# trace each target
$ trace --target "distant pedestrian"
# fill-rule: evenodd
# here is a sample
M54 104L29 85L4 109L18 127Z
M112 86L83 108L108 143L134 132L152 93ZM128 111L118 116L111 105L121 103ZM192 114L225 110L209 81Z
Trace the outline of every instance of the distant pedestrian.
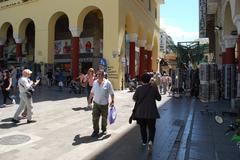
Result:
M12 104L15 104L15 100L9 96L10 91L12 84L12 79L10 75L10 72L7 70L6 69L3 73L3 79L1 83L1 86L3 98L3 103L2 107L6 107L6 105L7 99L11 100Z
M142 145L145 146L148 142L149 148L151 148L154 141L156 119L160 118L155 99L156 100L160 101L161 100L161 96L156 85L152 85L150 82L151 77L148 73L144 73L141 78L143 85L137 88L133 96L133 100L135 101L135 104L132 115L132 119L136 120L139 125L140 125L140 129L142 141ZM148 135L147 132L147 128L148 130Z
M83 81L84 81L85 84L86 82L87 92L87 96L88 108L91 109L92 109L92 99L89 99L90 94L93 84L93 83L95 79L95 72L93 68L89 68L89 69L86 75L85 76Z
M110 106L112 107L114 103L114 93L112 85L110 81L104 78L104 72L103 70L99 70L97 73L97 81L96 79L93 83L93 85L89 98L90 101L93 96L93 109L92 114L93 128L94 130L91 136L94 137L98 136L99 130L99 119L101 115L102 117L102 123L101 127L102 131L102 134L106 134L107 128L108 107L109 105L109 95L111 95L111 99Z
M10 73L12 80L13 94L13 98L15 98L17 93L17 70L14 65L11 65L10 69Z
M33 120L32 119L32 111L33 105L32 100L32 96L28 95L29 90L33 87L33 86L38 84L40 80L37 80L35 83L28 78L32 75L32 71L28 69L24 69L22 72L22 76L18 81L19 91L20 103L18 108L13 117L12 122L17 123L19 123L19 116L21 112L22 112L25 107L27 108L27 123L28 123L37 122Z
M51 70L50 69L47 73L47 79L48 87L51 87L53 83L53 74Z

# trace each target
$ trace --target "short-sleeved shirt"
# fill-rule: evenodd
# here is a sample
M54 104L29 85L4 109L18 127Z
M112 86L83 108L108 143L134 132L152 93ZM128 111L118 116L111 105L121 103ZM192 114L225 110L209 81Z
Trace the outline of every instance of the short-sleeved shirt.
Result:
M109 102L109 95L114 95L114 93L112 85L110 81L106 79L104 79L101 85L100 83L99 85L98 80L96 80L93 82L93 86L91 91L94 95L93 100L95 102L98 104L103 105L107 105Z

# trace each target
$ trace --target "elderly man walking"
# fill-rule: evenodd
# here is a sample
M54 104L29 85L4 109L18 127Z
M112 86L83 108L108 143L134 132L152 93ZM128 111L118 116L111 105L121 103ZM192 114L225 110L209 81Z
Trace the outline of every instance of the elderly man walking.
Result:
M12 120L12 122L17 123L19 123L19 115L23 110L26 106L27 110L27 123L32 123L37 121L32 120L32 111L33 105L32 100L32 96L27 94L27 93L32 86L33 88L33 85L37 85L39 82L39 80L34 83L34 82L29 79L32 73L32 71L28 69L24 69L22 72L22 76L18 81L19 91L20 103L18 108Z
M96 79L93 83L93 86L88 100L90 101L93 96L93 109L92 114L93 130L94 130L91 136L94 137L98 136L99 130L99 119L101 115L102 117L102 123L101 128L102 130L102 134L106 134L107 128L108 107L109 105L109 95L111 95L111 99L110 106L112 107L114 103L114 93L112 85L110 81L104 78L104 72L103 70L99 70L97 73L97 81Z

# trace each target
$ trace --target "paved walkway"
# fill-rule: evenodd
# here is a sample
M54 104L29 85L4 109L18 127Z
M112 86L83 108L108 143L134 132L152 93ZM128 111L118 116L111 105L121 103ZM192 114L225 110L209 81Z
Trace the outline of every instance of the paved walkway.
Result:
M154 146L152 152L149 152L146 147L142 147L140 137L139 126L134 123L130 125L127 122L133 106L132 95L134 94L126 91L116 91L116 98L115 103L118 111L117 120L114 124L108 126L108 134L97 138L90 137L92 132L91 111L86 110L85 106L87 105L86 98L79 95L70 94L66 91L59 91L55 88L39 90L34 98L34 118L38 123L27 124L24 118L19 125L15 125L9 121L13 115L17 106L11 106L0 109L0 159L9 160L27 160L31 159L42 160L88 160L92 159L103 160L123 160L127 159L132 160L171 160L175 159L182 160L240 160L240 153L235 143L231 142L231 134L227 136L224 133L227 126L233 118L229 116L224 116L225 121L223 125L218 125L214 120L214 116L207 114L200 114L202 110L208 109L214 112L219 112L228 110L229 102L223 101L216 103L202 103L193 98L185 97L179 99L163 96L161 101L157 103L161 114L161 118L157 120L157 128Z
M21 120L21 123L15 125L10 121L18 105L9 105L9 107L4 108L0 108L0 159L9 160L27 160L31 159L38 160L69 160L90 159L113 143L123 135L136 126L128 124L128 119L133 106L132 95L134 94L126 91L116 91L115 102L118 111L117 120L113 125L108 125L108 135L97 138L90 137L92 132L91 111L86 110L87 100L86 102L86 97L80 97L80 95L70 94L66 91L59 91L56 89L50 89L46 88L38 91L34 98L34 113L33 118L38 122L30 124L26 124L26 119ZM169 99L169 97L164 97L162 101L157 105L160 105Z

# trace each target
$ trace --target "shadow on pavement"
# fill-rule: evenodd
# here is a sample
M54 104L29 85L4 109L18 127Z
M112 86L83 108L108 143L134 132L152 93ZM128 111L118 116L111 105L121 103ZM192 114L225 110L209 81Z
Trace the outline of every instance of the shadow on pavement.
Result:
M110 134L104 135L104 136L100 134L98 137L94 137L88 136L80 137L80 135L76 135L74 138L74 142L71 144L74 146L79 145L83 143L90 143L98 141L101 141L110 137L112 135Z
M118 138L118 140L106 148L104 150L93 157L90 159L99 160L122 160L126 159L137 160L151 160L152 158L152 151L149 151L147 147L148 146L142 146L140 135L139 127L137 126L135 126L129 131L125 134Z
M11 122L12 121L12 117L7 118L3 119L2 118L1 122Z
M77 108L72 108L73 111L83 111L81 110L85 111L89 111L93 110L87 107L75 107Z
M0 124L0 128L3 129L7 129L15 127L19 126L18 125L14 123L2 123L4 124Z

